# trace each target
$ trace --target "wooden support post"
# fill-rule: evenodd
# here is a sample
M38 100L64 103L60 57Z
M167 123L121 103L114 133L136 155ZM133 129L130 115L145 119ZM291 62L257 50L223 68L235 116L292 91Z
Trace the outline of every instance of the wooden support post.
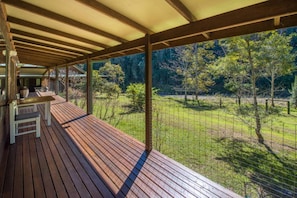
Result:
M287 101L287 114L290 114L290 101Z
M145 94L145 119L146 133L145 137L146 137L145 141L146 149L148 152L152 150L152 46L149 33L145 37Z
M47 84L48 90L51 90L51 81L50 74L50 70L48 67L47 72L48 76L47 77Z
M55 67L55 83L54 84L55 94L58 95L59 91L59 72L58 67Z
M10 50L6 50L6 57L7 75L7 83L8 81L6 88L7 86L7 94L9 102L11 100L12 100L16 99L17 87L17 80L16 71L16 67L15 63L13 63L11 58L10 55Z
M92 87L92 64L89 58L87 58L87 114L92 114L93 112L93 104Z
M66 96L66 100L68 103L69 99L69 90L68 92L69 86L69 67L67 64L66 69L66 77L65 82L66 80L65 84Z

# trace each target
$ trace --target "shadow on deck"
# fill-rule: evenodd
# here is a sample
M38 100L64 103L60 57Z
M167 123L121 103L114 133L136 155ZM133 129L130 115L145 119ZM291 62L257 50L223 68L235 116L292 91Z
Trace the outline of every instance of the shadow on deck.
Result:
M154 150L149 153L145 152L145 145L104 122L91 115L87 115L79 108L70 103L66 102L60 96L55 96L56 100L52 102L51 110L52 116L52 124L49 128L43 120L41 124L41 137L37 139L32 134L16 137L16 144L9 146L6 153L8 163L3 163L0 168L5 171L0 182L0 192L2 197L241 197L234 193L213 182ZM39 105L38 109L44 113L44 107Z

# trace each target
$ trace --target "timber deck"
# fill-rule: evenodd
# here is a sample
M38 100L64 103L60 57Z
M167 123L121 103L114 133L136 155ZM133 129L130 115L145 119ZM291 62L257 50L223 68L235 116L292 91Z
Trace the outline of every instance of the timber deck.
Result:
M7 147L6 154L7 158L6 163L2 163L0 167L1 172L0 179L0 197L100 197L223 197L240 197L240 196L221 186L154 150L149 153L145 152L145 145L104 122L91 115L87 115L84 111L70 103L66 102L59 96L54 96L56 100L52 102L51 108L52 118L52 126L46 126L46 122L42 119L41 126L41 138L35 138L35 133L16 137L16 143ZM44 107L40 104L38 108L44 119Z

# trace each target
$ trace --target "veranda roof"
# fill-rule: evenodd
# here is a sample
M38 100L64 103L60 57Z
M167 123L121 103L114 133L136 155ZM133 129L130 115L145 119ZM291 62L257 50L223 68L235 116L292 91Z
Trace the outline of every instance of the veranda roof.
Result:
M81 62L88 58L97 60L136 53L144 52L145 35L150 35L152 46L154 50L186 44L269 30L297 25L297 5L296 0L276 0L270 1L256 0L127 0L19 0L0 0L1 10L1 26L2 38L0 44L1 51L5 49L16 50L18 55L18 61L29 64L40 65L48 67L59 66ZM0 61L5 63L5 57L1 55Z

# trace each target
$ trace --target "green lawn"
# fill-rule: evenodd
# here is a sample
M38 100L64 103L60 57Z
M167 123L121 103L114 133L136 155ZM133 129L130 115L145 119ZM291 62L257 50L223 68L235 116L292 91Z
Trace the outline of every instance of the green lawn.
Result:
M186 105L183 100L176 97L158 97L153 100L153 147L166 155L185 165L199 173L244 196L244 185L246 184L246 191L251 195L257 196L254 188L263 190L267 193L272 193L284 197L290 197L295 192L297 197L297 156L296 152L297 132L297 110L292 108L290 115L286 114L286 107L278 107L268 110L272 113L265 112L265 105L260 106L262 119L262 131L265 141L264 145L258 143L253 128L253 117L244 114L251 110L248 104L242 104L242 108L243 114L238 114L238 108L233 99L227 98L222 99L223 103L222 107L219 106L219 98L204 99L199 102L189 101ZM132 111L129 100L123 95L118 100L108 100L102 97L98 97L94 104L94 113L97 117L105 120L140 141L144 142L145 135L144 112L140 112Z

